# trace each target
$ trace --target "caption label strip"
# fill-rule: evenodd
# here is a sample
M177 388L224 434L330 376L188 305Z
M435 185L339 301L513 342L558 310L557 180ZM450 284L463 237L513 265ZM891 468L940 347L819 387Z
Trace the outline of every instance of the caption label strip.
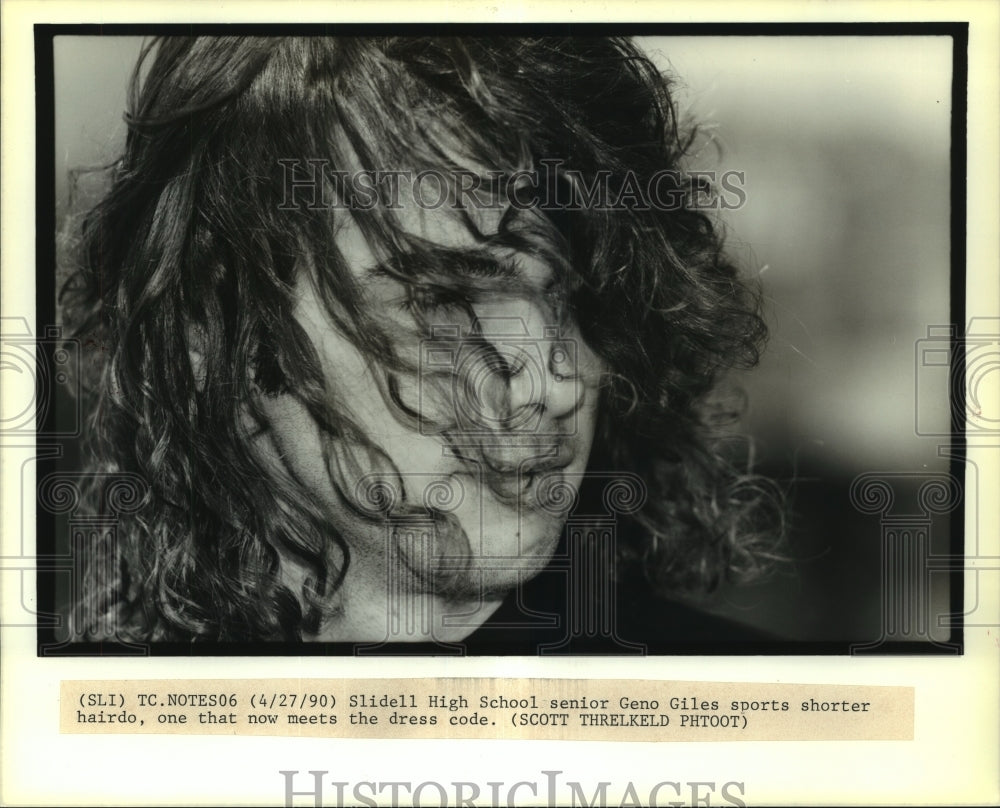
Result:
M64 733L301 736L346 738L517 739L632 741L913 740L915 691L909 687L603 680L468 678L421 679L110 680L61 682L60 730Z

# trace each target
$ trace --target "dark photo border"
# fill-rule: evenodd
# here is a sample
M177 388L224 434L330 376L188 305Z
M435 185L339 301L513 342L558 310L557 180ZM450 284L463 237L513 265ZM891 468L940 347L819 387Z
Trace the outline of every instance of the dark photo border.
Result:
M410 33L415 34L575 35L820 37L944 36L952 40L952 70L950 134L950 315L948 324L950 435L939 442L948 443L949 471L956 480L966 480L966 352L962 349L966 325L966 193L969 23L940 23L804 23L594 24L408 24L386 25L356 24L196 24L35 25L36 268L35 283L37 358L40 379L59 379L64 360L57 323L57 260L54 38L58 36L118 36L256 34L319 35L344 34L370 35ZM354 656L360 644L299 643L159 643L133 646L92 643L67 643L60 639L59 579L76 574L60 532L66 530L66 520L36 502L37 646L39 656ZM947 570L949 578L949 608L954 623L946 641L876 643L868 651L881 655L953 655L963 653L964 631L965 514L961 504L951 510ZM845 655L859 652L859 644L872 638L860 637L853 641L764 640L747 642L683 642L647 648L650 655ZM39 397L37 412L37 481L73 463L82 423L71 423L65 407ZM496 645L488 654L522 654L518 646ZM377 653L404 656L410 649L386 645Z

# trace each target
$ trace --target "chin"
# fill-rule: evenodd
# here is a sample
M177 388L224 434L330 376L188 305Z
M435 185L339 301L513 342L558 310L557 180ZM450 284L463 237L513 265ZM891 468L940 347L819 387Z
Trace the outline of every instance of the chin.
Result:
M450 600L500 600L520 584L536 576L548 565L558 545L561 531L552 530L547 532L533 535L520 547L504 551L497 548L497 558L473 556L465 569L458 571L448 579L438 579L435 593ZM484 546L496 548L497 543L486 540Z

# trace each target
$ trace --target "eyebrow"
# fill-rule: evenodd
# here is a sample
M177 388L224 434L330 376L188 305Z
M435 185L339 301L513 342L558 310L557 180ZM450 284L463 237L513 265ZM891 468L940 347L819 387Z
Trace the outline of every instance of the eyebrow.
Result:
M505 280L516 280L522 278L516 259L512 257L500 257L478 250L466 250L450 248L432 248L424 251L403 253L385 262L381 262L364 270L362 274L363 281L389 277L394 278L399 274L411 276L419 274L434 262L450 262L463 265L471 276Z

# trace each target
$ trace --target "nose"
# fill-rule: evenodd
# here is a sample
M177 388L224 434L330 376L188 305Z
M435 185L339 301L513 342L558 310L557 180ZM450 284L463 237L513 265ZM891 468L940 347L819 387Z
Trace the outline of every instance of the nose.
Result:
M477 330L491 343L505 365L507 422L513 430L533 429L529 425L542 419L553 426L574 414L584 402L586 390L579 368L580 347L574 338L561 335L557 327L545 324L539 312L535 311L526 317L480 318Z
M508 388L509 402L512 420L517 420L518 414L530 410L539 410L549 420L559 420L571 415L581 406L586 391L577 370L575 343L570 339L544 339L537 342L518 346L510 364Z

